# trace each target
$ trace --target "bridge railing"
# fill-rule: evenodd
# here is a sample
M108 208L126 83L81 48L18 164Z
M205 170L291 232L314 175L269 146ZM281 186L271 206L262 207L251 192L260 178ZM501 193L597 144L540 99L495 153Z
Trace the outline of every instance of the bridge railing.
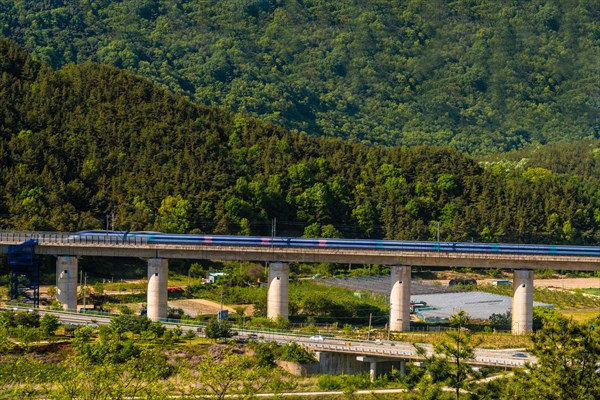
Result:
M40 244L66 244L70 243L77 244L109 244L120 245L126 244L133 245L140 245L147 244L147 238L138 236L114 235L82 235L75 233L38 232L0 231L0 243L19 244L31 239L35 239Z
M32 239L35 239L39 244L38 236L36 232L8 232L0 231L0 242L10 244L20 244Z
M71 234L66 233L46 232L30 232L8 231L0 231L0 242L21 243L31 239L35 239L39 243L65 243L70 235Z

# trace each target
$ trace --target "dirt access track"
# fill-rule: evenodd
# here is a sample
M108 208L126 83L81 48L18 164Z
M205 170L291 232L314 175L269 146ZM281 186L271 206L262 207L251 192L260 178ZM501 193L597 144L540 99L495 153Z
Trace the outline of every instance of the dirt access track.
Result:
M587 289L591 288L600 289L600 278L566 278L562 279L534 279L534 287L544 287L548 288L569 290L576 289Z

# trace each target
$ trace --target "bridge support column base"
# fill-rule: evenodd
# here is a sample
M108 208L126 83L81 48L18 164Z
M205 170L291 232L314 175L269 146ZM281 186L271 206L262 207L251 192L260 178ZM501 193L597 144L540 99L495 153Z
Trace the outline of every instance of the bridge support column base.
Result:
M289 285L289 266L287 263L277 262L269 264L269 280L267 306L267 314L268 318L275 320L279 317L283 318L287 320L289 313L289 301L288 297Z
M370 381L373 382L375 381L377 374L377 362L373 361L371 362L370 363L370 369L369 371Z
M389 329L393 331L410 331L410 306L411 266L392 266L391 271L390 315Z
M56 282L57 292L56 297L64 310L77 311L77 287L78 265L78 259L74 256L58 256L56 264Z
M522 335L530 333L532 331L533 309L533 279L534 275L533 270L514 270L513 275L513 292L512 315L512 333L515 335Z
M148 259L148 279L147 302L147 316L150 320L155 321L166 318L168 314L167 302L168 296L168 259L158 258Z
M356 360L363 363L369 363L369 374L371 382L374 382L378 376L392 373L392 371L397 370L404 371L403 376L405 373L405 360L400 360L395 358L391 358L372 356L357 356Z
M319 371L322 374L337 375L345 374L350 375L369 371L369 365L358 360L356 354L350 354L333 352L319 351L315 355L319 363Z

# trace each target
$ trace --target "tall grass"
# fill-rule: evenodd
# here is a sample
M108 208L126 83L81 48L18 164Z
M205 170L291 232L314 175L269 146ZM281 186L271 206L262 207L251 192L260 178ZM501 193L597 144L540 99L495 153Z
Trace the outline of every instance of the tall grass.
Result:
M536 301L551 304L560 309L583 308L596 308L600 309L600 297L587 296L580 291L574 291L534 287L533 299ZM508 285L504 286L482 285L473 289L476 290L508 296L512 296L512 286Z

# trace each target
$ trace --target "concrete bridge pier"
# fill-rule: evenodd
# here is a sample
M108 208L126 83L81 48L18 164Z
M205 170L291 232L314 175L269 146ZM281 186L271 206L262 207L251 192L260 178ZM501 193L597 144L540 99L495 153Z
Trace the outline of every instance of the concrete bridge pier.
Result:
M377 363L376 361L372 361L370 362L369 371L370 381L373 382L374 382L377 376Z
M534 275L533 270L521 269L523 270L514 270L513 275L513 292L512 315L512 334L517 335L521 335L529 333L532 331L533 309L533 281Z
M389 328L393 331L410 331L410 302L411 266L392 266L391 271L390 315Z
M365 363L369 363L369 374L371 382L374 382L378 376L392 373L393 370L400 370L402 375L405 376L405 360L401 360L393 358L388 358L373 356L357 356L356 359L357 361Z
M282 318L287 319L289 315L289 301L288 297L289 287L289 265L286 263L279 262L269 263L269 279L267 305L267 314L268 318L274 320L281 316Z
M370 361L372 361L365 356L365 361L358 358L362 357L355 354L320 351L315 353L315 356L319 364L319 373L333 375L341 375L343 374L350 375L369 371Z
M400 375L401 376L406 376L406 360L402 359L399 363L398 368Z
M147 302L147 316L150 320L155 321L166 318L168 313L167 305L168 291L168 259L160 258L150 258L148 261L148 279Z
M77 287L78 265L78 259L74 256L58 256L56 264L56 275L57 299L65 310L77 311Z

